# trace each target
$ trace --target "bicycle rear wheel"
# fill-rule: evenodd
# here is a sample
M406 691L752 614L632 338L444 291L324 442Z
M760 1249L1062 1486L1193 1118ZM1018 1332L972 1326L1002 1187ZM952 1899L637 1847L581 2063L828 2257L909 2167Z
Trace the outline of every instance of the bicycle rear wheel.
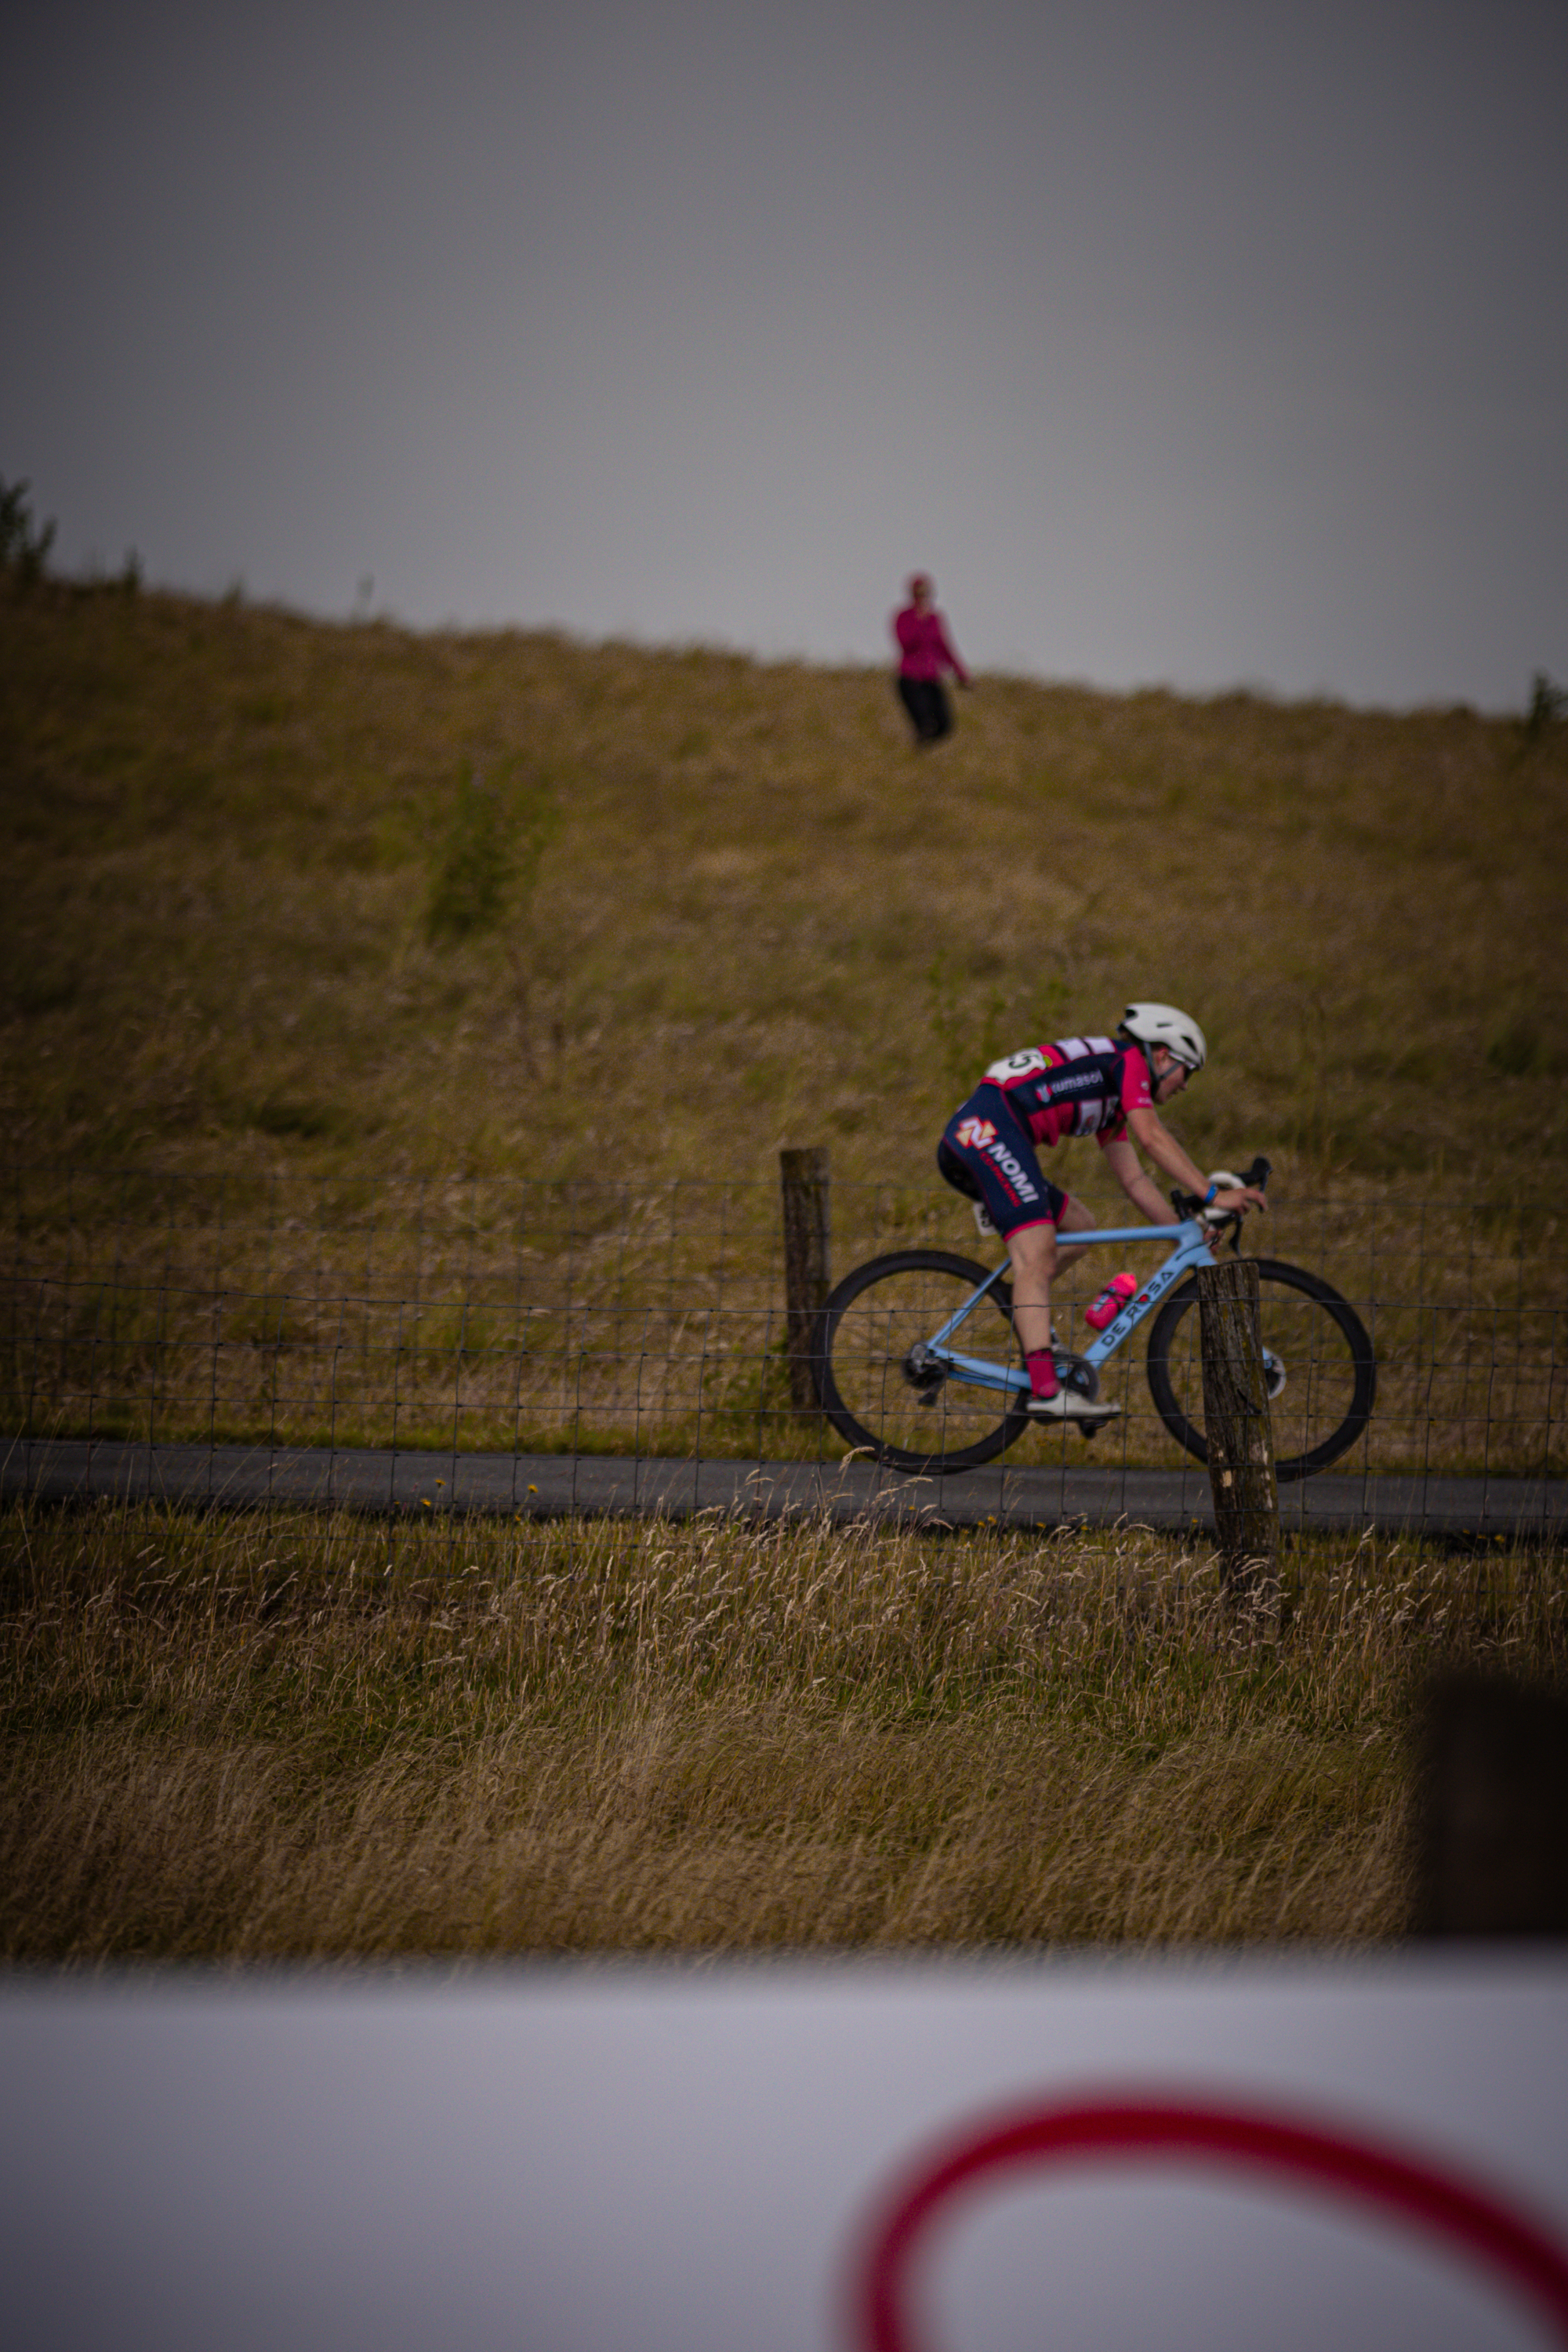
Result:
M1005 1449L1026 1425L1026 1414L1006 1391L976 1386L921 1366L916 1352L988 1277L989 1269L944 1252L919 1250L891 1254L870 1261L845 1278L829 1296L818 1325L816 1367L819 1392L828 1419L842 1436L891 1467L916 1472L955 1472L986 1463ZM953 1347L1004 1370L1023 1365L1013 1332L1010 1290L999 1278L952 1337Z
M1268 1375L1277 1475L1281 1483L1299 1480L1321 1471L1347 1452L1366 1426L1375 1401L1375 1363L1370 1337L1350 1304L1322 1279L1279 1261L1258 1258L1261 1332ZM1172 1436L1200 1460L1208 1459L1203 1427L1202 1368L1195 1276L1175 1288L1153 1322L1145 1366L1155 1406Z

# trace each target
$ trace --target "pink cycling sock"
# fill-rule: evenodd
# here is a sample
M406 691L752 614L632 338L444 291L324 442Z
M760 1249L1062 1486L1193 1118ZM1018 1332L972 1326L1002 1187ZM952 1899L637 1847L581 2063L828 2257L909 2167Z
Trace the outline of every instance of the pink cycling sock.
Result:
M1047 1401L1058 1392L1058 1385L1053 1353L1049 1348L1026 1353L1025 1360L1029 1377L1032 1395Z

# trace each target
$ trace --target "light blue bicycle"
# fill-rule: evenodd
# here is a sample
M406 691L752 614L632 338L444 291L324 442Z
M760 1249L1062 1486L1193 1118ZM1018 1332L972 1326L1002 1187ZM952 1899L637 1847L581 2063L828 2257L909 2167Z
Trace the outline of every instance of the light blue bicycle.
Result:
M1030 1385L1014 1331L1007 1261L994 1271L941 1250L911 1250L876 1257L839 1282L822 1310L816 1347L816 1386L828 1420L850 1444L894 1468L925 1473L963 1471L992 1460L1033 1424L1025 1409ZM1342 1456L1366 1427L1375 1400L1375 1364L1370 1337L1351 1305L1320 1276L1262 1256L1258 1263L1262 1334L1279 1478L1290 1481L1310 1475ZM1101 1370L1147 1316L1155 1315L1145 1358L1149 1384L1158 1416L1181 1446L1205 1461L1195 1270L1210 1262L1217 1228L1238 1245L1240 1215L1204 1211L1195 1198L1173 1192L1181 1223L1097 1230L1071 1235L1074 1246L1168 1244L1169 1254L1110 1325L1080 1353L1057 1347L1058 1379L1089 1401L1100 1399ZM1089 1437L1120 1410L1110 1402L1102 1418L1071 1423ZM1265 1184L1269 1164L1259 1158L1241 1181Z

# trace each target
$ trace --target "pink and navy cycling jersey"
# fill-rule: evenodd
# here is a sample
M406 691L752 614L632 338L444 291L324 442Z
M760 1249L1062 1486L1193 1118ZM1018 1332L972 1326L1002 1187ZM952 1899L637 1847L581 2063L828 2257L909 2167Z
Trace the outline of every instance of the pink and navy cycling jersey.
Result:
M986 1070L983 1084L998 1087L1005 1097L1013 1116L1037 1143L1049 1149L1068 1138L1095 1134L1102 1147L1125 1134L1128 1111L1152 1106L1150 1071L1142 1048L1105 1036L1074 1037L1007 1055Z

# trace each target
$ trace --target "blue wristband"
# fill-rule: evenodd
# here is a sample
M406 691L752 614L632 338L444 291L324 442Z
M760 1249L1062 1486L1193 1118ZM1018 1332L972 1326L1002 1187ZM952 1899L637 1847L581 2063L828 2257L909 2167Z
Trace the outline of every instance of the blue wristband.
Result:
M1210 1182L1204 1202L1205 1208L1213 1204L1219 1189L1217 1183Z

